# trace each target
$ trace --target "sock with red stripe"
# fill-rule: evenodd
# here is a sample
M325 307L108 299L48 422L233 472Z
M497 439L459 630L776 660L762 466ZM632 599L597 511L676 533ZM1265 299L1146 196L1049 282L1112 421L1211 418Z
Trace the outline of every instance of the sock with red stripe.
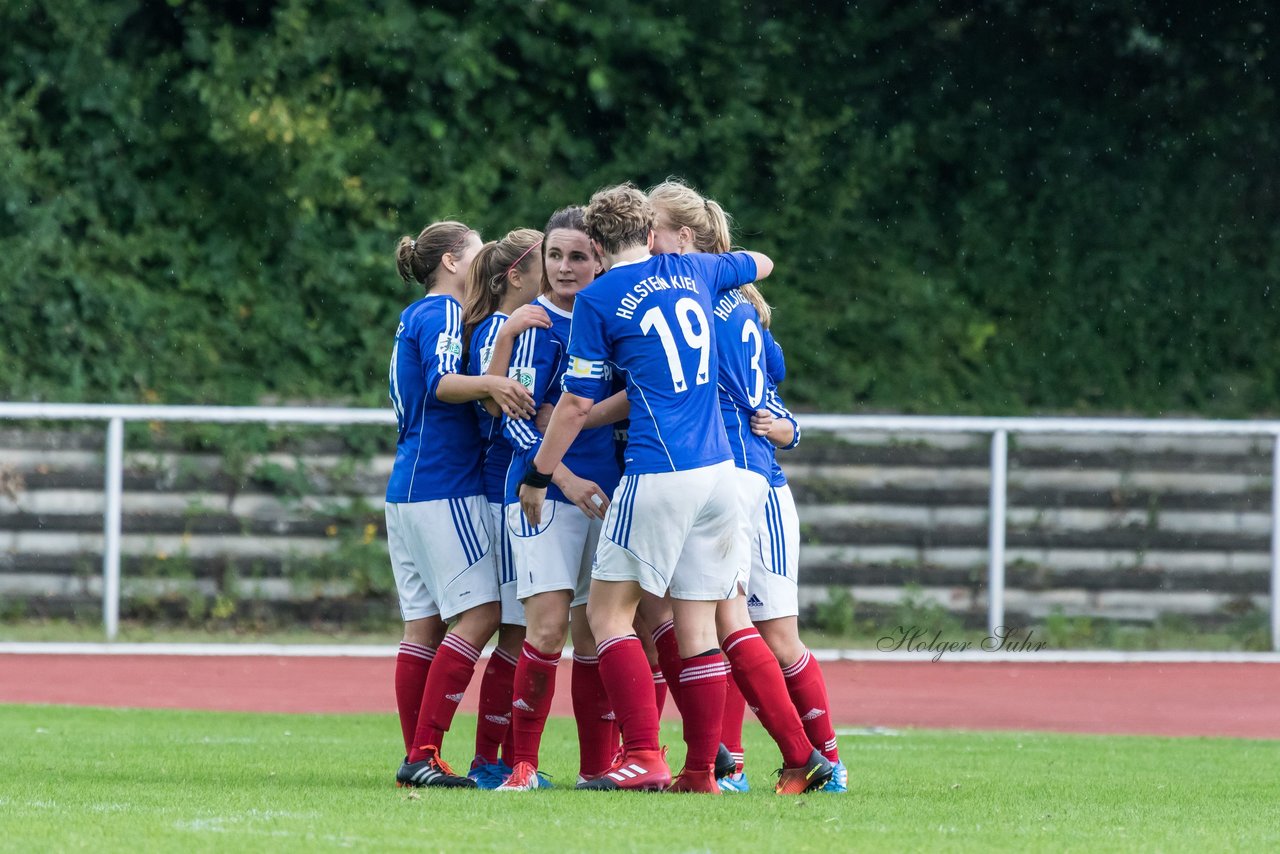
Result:
M744 750L742 742L743 727L746 709L746 701L734 678L728 678L726 682L726 696L720 732L720 740L732 755L738 771L742 770L744 762Z
M554 694L557 668L560 658L559 653L549 655L541 652L525 640L516 668L512 706L512 723L515 751L513 765L523 761L537 767L540 743Z
M660 666L656 664L651 664L651 670L654 686L656 706L659 718L661 718L668 692L668 686Z
M430 665L437 651L433 647L402 641L397 655L394 680L397 705L406 755L411 749Z
M677 697L683 720L684 739L687 747L684 771L704 771L712 769L720 742L720 733L724 707L727 666L719 650L714 649L683 660Z
M680 704L678 695L680 675L683 666L678 647L673 621L668 620L652 631L652 637L657 654L660 671L664 678L668 692L679 708L683 708Z
M438 649L427 676L409 761L414 762L427 758L426 746L440 747L443 735L449 728L472 676L481 651L455 634L451 633L446 635Z
M830 705L823 674L819 664L806 649L800 659L782 671L792 703L800 717L809 741L813 747L819 750L833 764L839 761L836 737L830 713Z
M597 644L600 675L623 735L625 750L659 750L657 713L654 698L652 677L647 658L638 637L633 634L605 639Z
M798 767L807 762L813 750L796 710L792 703L778 663L772 652L753 626L733 633L724 639L724 651L730 662L734 678L747 702L781 749L784 767Z
M580 775L588 779L599 775L609 768L618 746L618 738L615 720L600 674L598 657L574 654L571 677L571 694L580 750Z
M507 652L499 648L494 650L485 669L480 686L476 736L476 760L492 765L498 761L499 750L510 731L513 687L516 671L516 659Z

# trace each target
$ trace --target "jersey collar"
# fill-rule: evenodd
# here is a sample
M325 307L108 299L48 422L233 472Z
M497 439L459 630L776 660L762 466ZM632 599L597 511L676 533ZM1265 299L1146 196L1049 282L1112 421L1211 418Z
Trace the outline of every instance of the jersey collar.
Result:
M536 297L536 302L540 304L544 309L561 317L568 319L572 319L572 312L563 310L556 306L548 299L543 295Z

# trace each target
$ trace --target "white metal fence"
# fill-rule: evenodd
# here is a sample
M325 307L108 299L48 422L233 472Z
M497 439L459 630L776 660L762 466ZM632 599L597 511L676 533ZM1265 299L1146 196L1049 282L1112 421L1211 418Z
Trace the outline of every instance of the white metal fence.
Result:
M1280 421L1213 421L1158 419L798 415L802 430L814 432L852 432L978 434L991 436L988 554L988 629L993 632L1004 620L1005 550L1008 437L1012 434L1077 434L1267 437L1273 439L1270 588L1270 631L1273 650L1280 651ZM103 619L107 639L114 639L118 630L120 587L120 539L121 531L124 431L124 421L153 421L324 425L395 424L394 414L388 409L278 407L171 406L21 403L0 403L0 420L106 421L106 441L103 576Z

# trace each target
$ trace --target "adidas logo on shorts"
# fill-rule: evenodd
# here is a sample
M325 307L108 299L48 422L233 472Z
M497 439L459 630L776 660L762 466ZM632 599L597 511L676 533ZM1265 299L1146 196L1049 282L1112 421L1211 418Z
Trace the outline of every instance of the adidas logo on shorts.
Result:
M749 598L747 603L748 607L761 607L765 604L757 595L751 594Z
M534 712L535 710L521 698L514 700L513 708L528 712Z
M445 698L451 701L456 703L460 703L463 699L464 695L463 693L457 693L455 694L446 694Z
M815 720L825 714L825 711L814 707L801 717L801 721L810 721Z

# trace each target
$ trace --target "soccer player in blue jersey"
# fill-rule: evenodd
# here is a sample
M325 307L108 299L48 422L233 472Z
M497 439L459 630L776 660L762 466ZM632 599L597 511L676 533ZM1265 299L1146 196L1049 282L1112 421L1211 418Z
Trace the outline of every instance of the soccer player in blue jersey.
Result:
M518 593L525 610L527 632L516 672L512 713L515 759L513 772L498 791L523 791L543 786L537 771L540 742L554 694L556 673L568 631L573 631L575 681L581 682L581 667L596 672L595 708L584 708L575 701L575 717L579 722L581 755L580 776L591 777L604 772L612 761L614 745L601 745L600 733L611 737L612 721L603 718L609 711L595 663L595 642L585 616L591 564L610 496L620 479L611 425L581 430L554 471L540 526L529 525L521 512L516 491L543 439L530 421L505 418L503 428L516 451L508 481L507 523L515 560ZM601 265L583 228L582 207L558 210L547 223L544 267L548 284L537 301L551 317L551 329L531 329L519 337L510 371L532 390L535 406L560 399L562 379L569 360L567 349L576 298L593 282ZM592 403L598 403L612 394L612 388L602 385ZM582 690L573 691L574 701L583 699Z
M483 479L491 517L502 612L497 645L485 668L479 691L475 755L468 774L483 789L497 788L511 772L514 753L511 727L512 690L518 657L524 640L524 612L517 598L514 563L503 513L505 483L513 448L502 432L502 412L490 398L475 404L484 451ZM485 375L508 376L513 342L521 332L534 326L550 327L550 320L543 309L530 305L542 286L541 233L531 229L515 229L499 240L487 243L478 251L469 270L463 314L464 339L468 341L467 373L473 376Z
M720 780L723 791L746 791L746 778L742 772L741 731L745 696L785 754L805 752L831 763L831 778L822 781L825 790L840 790L847 773L839 761L821 671L800 640L794 570L789 576L766 572L763 559L747 567L743 595L723 604L717 616L722 642L733 666L733 680L742 693L733 689L726 700L725 739L736 762L736 771ZM716 306L717 340L721 358L721 408L735 456L748 538L757 545L764 534L782 556L787 552L782 531L791 527L781 514L787 506L796 531L791 556L799 555L799 525L789 488L781 496L771 488L771 481L781 476L773 446L793 447L798 438L794 419L776 396L776 381L787 371L781 349L767 328L773 312L753 286L721 296ZM680 182L667 181L650 191L656 215L654 245L677 251L726 251L731 242L727 216L719 206ZM774 679L773 668L761 665L772 652L784 679ZM763 607L765 597L772 600L772 606Z
M593 789L650 789L667 787L671 776L658 742L658 721L648 661L632 626L642 594L671 595L682 664L680 676L687 751L684 769L673 790L719 792L712 775L724 698L725 669L715 635L715 604L732 594L747 545L736 534L739 524L731 477L732 459L719 419L716 349L711 319L715 295L770 274L773 262L760 253L649 256L654 211L643 193L629 184L597 191L584 214L585 227L608 272L577 297L562 395L547 432L519 491L528 524L541 525L547 485L608 383L605 370L626 372L631 407L625 474L606 515L592 573L587 615L597 643L600 672L625 739L620 757L603 776L582 786Z
M454 774L440 756L440 744L467 687L482 646L497 629L500 617L498 585L481 471L481 442L471 401L490 397L512 416L532 416L532 398L519 382L503 377L470 377L460 373L463 351L461 302L467 270L481 244L478 234L459 222L439 222L400 240L396 264L402 277L422 284L427 294L402 311L390 362L389 391L398 422L397 452L386 494L388 545L406 630L401 656L414 660L402 670L398 659L396 681L403 732L412 732L406 759L396 775L398 785L474 787L474 780ZM421 684L416 720L408 709L420 676ZM446 634L443 623L457 620Z
M719 371L717 377L720 411L735 465L733 476L739 504L739 538L752 544L762 523L774 460L773 445L752 426L755 420L767 431L772 414L764 406L767 387L764 326L769 308L753 285L746 285L718 294L713 305ZM733 680L782 751L784 770L775 791L794 795L826 784L834 769L810 743L802 722L788 696L780 666L748 615L746 594L751 567L749 553L738 566L734 595L718 606L716 619L719 639L732 668ZM651 189L648 196L655 210L654 250L662 252L729 251L729 220L718 204L705 198L680 181L669 180Z

